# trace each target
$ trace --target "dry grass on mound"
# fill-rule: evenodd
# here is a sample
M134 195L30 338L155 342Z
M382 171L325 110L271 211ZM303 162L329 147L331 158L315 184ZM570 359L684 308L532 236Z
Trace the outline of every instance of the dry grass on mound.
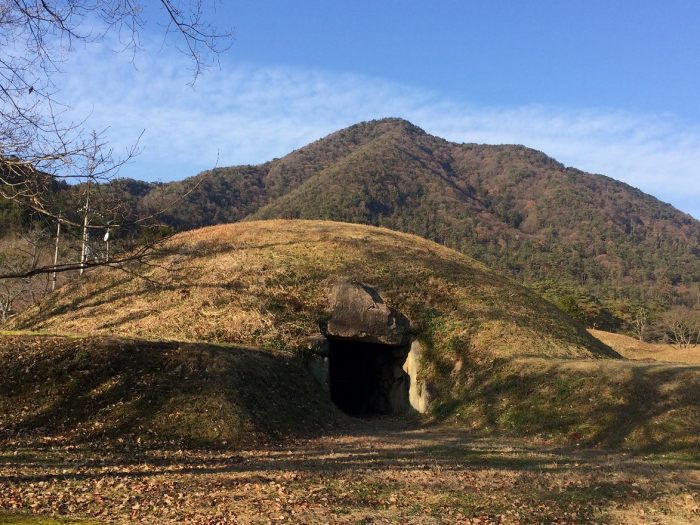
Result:
M62 441L76 443L105 439L111 442L174 444L235 447L252 442L277 438L281 436L313 434L334 424L336 411L327 396L299 359L286 353L263 352L245 348L207 344L155 342L111 337L71 338L40 336L0 336L0 437L35 436L47 442Z
M545 438L587 446L600 446L617 449L678 452L700 461L700 366L638 362L625 360L573 360L520 358L495 363L483 369L466 369L454 379L450 394L440 396L444 401L435 407L435 413L442 418L476 430L499 434L540 436Z
M677 345L641 342L637 339L621 334L617 334L593 329L588 330L595 337L613 349L627 359L640 360L649 360L663 362L670 362L692 364L700 364L700 345L687 348L681 348Z
M145 278L108 270L89 272L88 278L65 287L38 307L29 311L14 323L18 327L62 333L117 334L162 339L219 341L268 348L291 349L300 347L306 338L315 334L328 315L326 308L328 288L339 278L351 278L376 287L391 306L395 306L411 319L418 338L423 339L430 350L458 359L457 353L469 350L492 356L524 355L562 357L616 356L611 350L590 336L583 328L529 290L457 252L418 237L369 226L316 221L288 221L276 220L240 223L206 228L177 235L150 267L140 269Z

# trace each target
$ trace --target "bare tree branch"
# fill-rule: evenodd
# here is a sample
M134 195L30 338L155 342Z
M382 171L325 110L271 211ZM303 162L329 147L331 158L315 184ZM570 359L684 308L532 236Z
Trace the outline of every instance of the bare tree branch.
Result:
M62 254L77 257L79 244L97 230L117 232L108 261L98 255L99 250L88 246L95 255L82 262L62 262L58 264L39 264L40 257L29 248L22 255L23 267L0 265L0 280L29 279L39 274L63 273L99 266L123 268L125 264L146 260L148 251L155 247L148 241L135 242L164 212L174 207L196 189L200 182L183 195L164 203L164 207L141 218L106 190L106 183L113 181L120 168L138 154L138 140L122 157L117 157L107 142L105 133L89 129L85 121L75 122L67 117L69 108L62 100L58 82L64 58L78 50L78 46L103 41L108 34L116 34L124 50L135 54L141 50L140 34L146 26L145 2L137 0L0 0L0 198L13 203L46 222L47 231L55 231L59 220L67 241L61 246ZM201 0L158 0L165 39L190 58L193 84L205 68L217 63L219 54L229 48L232 36L230 32L217 30L207 22L207 12ZM80 216L75 210L89 199L91 203ZM66 204L57 197L69 198L70 204ZM3 316L7 315L11 306L5 306Z
M167 239L166 237L150 243L140 245L132 251L123 254L109 261L91 260L87 260L83 263L77 262L73 262L61 264L40 266L29 269L18 270L5 273L0 273L0 281L8 279L22 279L42 274L61 273L103 266L122 269L126 263L145 262L156 255L156 247L162 245Z

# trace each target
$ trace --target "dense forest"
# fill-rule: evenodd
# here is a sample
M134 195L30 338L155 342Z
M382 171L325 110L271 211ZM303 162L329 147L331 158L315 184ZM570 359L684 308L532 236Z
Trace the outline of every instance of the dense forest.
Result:
M567 167L540 152L522 146L458 144L434 137L403 119L387 119L354 125L265 164L214 169L183 181L157 184L122 179L100 190L104 198L119 203L135 217L158 212L159 220L176 231L252 218L291 218L324 219L370 224L417 234L457 249L532 286L587 325L615 329L632 318L640 307L656 312L678 306L693 308L700 304L700 221L620 181ZM21 220L22 212L0 205L0 222L5 229ZM62 191L79 193L75 188Z

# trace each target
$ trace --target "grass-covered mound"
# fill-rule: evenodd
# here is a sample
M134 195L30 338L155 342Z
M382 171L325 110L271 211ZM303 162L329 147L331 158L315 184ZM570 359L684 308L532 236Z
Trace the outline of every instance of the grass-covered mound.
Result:
M376 288L388 303L410 318L416 338L424 342L433 363L455 363L467 352L484 357L536 356L541 357L588 357L617 355L552 305L524 287L457 252L421 238L376 227L329 222L273 220L210 227L176 235L148 267L137 269L143 278L110 269L88 272L87 277L63 288L40 306L27 312L15 324L19 327L75 334L117 334L142 337L234 343L266 348L293 350L302 346L306 338L316 334L327 316L328 289L340 278L352 278Z
M375 287L386 301L411 319L413 335L425 348L420 375L430 383L433 416L481 431L537 435L557 440L634 449L693 450L699 446L700 368L678 365L651 365L610 358L620 357L560 311L529 290L461 254L421 238L375 227L318 221L261 221L206 228L177 235L147 267L135 268L142 276L106 269L89 272L84 280L68 285L16 321L17 327L68 333L99 334L255 346L259 351L212 345L176 343L152 344L151 350L134 352L146 344L99 338L96 348L109 343L112 350L91 355L91 339L76 339L86 350L39 351L33 362L41 362L45 376L35 375L29 361L10 365L27 380L24 389L5 400L4 419L15 428L43 425L47 414L62 414L65 406L80 406L71 424L85 432L153 432L167 437L172 421L179 430L175 438L234 441L242 435L315 429L332 420L329 398L294 355L328 318L328 291L340 278L351 278ZM60 397L48 393L28 417L21 412L35 390L58 383ZM218 361L212 381L211 368L203 362ZM147 412L145 423L129 415ZM12 352L4 353L6 362L11 364Z
M602 446L615 449L676 452L700 461L700 366L617 360L515 358L511 360L498 360L481 367L462 371L452 376L451 395L443 397L433 408L439 418L471 429L504 435L535 435L559 442L574 443L584 446Z
M263 352L242 347L189 343L167 343L109 337L75 338L23 335L0 335L0 437L38 436L50 440L81 442L105 439L146 444L150 442L195 445L237 446L269 440L281 436L312 434L333 424L336 412L317 382L299 360L288 354L277 352Z

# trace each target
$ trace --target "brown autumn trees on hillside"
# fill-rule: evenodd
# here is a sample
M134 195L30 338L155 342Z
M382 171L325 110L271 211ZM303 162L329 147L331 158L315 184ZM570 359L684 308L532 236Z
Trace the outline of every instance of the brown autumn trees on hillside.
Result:
M675 307L663 313L661 321L663 326L666 341L683 349L693 347L700 344L700 309L687 309Z

